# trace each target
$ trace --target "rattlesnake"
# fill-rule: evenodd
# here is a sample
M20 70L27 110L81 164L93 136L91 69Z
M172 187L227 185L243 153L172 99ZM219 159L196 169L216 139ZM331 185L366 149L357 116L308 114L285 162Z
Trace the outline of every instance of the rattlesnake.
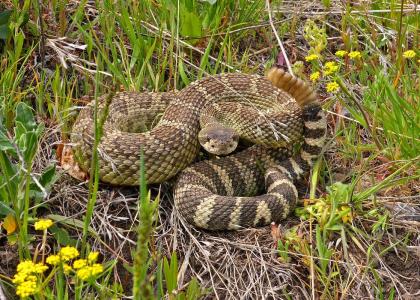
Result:
M117 93L108 106L108 116L103 127L104 133L98 148L99 158L99 176L101 181L116 185L137 185L140 177L140 153L144 158L147 183L161 183L173 177L183 169L175 184L174 199L177 210L188 221L199 227L215 230L220 229L236 229L248 226L256 226L285 218L298 197L293 181L302 177L312 165L323 145L326 129L325 117L311 88L302 81L279 69L273 69L268 75L268 79L262 76L233 73L210 76L192 83L178 93ZM242 120L260 119L259 126L250 125L243 131L255 142L262 142L243 151L223 158L200 162L186 169L198 155L200 147L198 139L200 128L200 115L205 110L211 110L225 102L234 103L241 102L257 111L268 110L268 116L243 116ZM94 101L81 111L73 127L71 138L80 167L86 171L90 169L94 131L93 123ZM159 114L163 114L156 126L149 131L140 133L135 131L149 127ZM105 111L107 97L101 97L98 101L99 116ZM304 142L300 152L293 157L293 145L303 138ZM276 137L267 140L278 142L273 149L264 144L269 135ZM267 190L267 195L255 196L263 191L264 177ZM277 125L271 119L283 115Z

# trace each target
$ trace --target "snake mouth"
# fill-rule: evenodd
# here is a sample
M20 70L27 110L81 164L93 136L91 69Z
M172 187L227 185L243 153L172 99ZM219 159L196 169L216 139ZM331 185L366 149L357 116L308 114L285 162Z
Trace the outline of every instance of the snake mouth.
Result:
M203 145L203 148L208 152L212 154L223 156L230 154L237 148L238 142L239 141L232 141L225 143L221 143L218 141L213 141L211 140Z
M236 131L230 128L222 127L216 126L218 127L207 127L203 129L199 132L199 141L203 148L208 152L212 154L224 156L234 152L238 145L239 140L239 136Z

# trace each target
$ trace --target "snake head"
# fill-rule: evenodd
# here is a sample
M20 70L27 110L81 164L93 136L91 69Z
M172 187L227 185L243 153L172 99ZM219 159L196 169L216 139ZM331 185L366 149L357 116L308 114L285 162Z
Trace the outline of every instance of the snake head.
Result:
M204 149L208 152L212 154L219 155L227 155L233 152L236 148L238 144L239 140L239 136L236 131L230 128L219 125L209 125L204 128L200 130L198 137L200 143Z

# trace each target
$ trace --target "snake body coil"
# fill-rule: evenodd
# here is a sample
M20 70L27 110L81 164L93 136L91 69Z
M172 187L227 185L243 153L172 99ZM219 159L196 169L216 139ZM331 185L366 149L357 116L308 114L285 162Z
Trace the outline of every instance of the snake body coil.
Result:
M178 93L118 93L109 104L108 115L103 128L104 133L98 148L99 156L99 174L101 181L117 185L137 185L139 181L140 153L144 155L147 183L158 183L168 180L183 170L177 180L174 195L176 208L185 219L196 226L213 230L224 229L237 229L249 226L257 226L282 219L287 215L298 197L293 181L302 177L310 168L322 148L326 129L325 118L311 89L301 81L276 68L269 75L269 79L257 75L231 74L216 75L194 82ZM259 111L267 111L268 115L244 116L240 119L250 121L241 134L248 137L258 144L236 154L214 160L200 162L186 169L198 155L200 146L198 142L201 112L212 105L223 102L242 103ZM89 171L94 132L93 121L94 103L92 102L81 111L73 127L71 138L79 164L85 171ZM159 113L163 114L157 125L147 132L136 132L151 125ZM300 152L295 155L292 150L293 146L303 138L304 142ZM105 109L105 96L99 99L98 111L100 115ZM268 147L267 136L274 135L276 143L275 148ZM258 196L264 189L264 181L268 194Z

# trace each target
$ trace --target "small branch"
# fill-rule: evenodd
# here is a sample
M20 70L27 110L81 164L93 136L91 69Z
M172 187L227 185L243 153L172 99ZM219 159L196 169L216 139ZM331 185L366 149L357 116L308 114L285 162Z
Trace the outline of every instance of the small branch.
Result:
M288 72L292 75L293 75L293 71L292 70L291 65L287 56L285 49L281 40L277 32L273 22L269 0L266 0L266 6L269 17L269 21L272 28L274 34L277 40L284 58L288 69Z
M7 300L7 299L3 291L1 284L0 285L0 300Z

